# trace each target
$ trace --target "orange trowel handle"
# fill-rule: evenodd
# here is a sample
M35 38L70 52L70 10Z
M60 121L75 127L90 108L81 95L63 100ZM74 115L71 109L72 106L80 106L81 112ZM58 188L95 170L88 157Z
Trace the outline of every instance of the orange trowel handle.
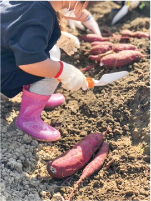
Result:
M93 88L95 84L94 80L92 79L94 78L89 77L85 78L87 79L88 85L89 88ZM61 82L61 79L58 79L59 82Z
M88 85L89 88L93 88L95 86L95 82L94 82L93 78L89 77L85 78L87 79Z

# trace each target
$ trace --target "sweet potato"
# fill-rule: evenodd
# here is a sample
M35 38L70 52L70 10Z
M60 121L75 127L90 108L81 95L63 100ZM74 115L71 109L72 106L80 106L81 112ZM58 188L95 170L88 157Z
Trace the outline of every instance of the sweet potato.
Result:
M93 66L95 65L91 65L85 68L81 69L82 72L86 72L95 67Z
M69 201L70 201L73 195L73 194L77 188L80 183L85 179L89 177L94 173L100 169L103 165L106 158L108 154L109 146L106 142L103 142L103 143L96 156L84 169L82 174L80 178L76 184L74 188L69 197Z
M123 43L119 44L114 44L112 49L114 50L112 51L118 52L124 50L136 50L137 48L137 47L131 44L126 44Z
M150 35L147 33L139 31L135 32L131 35L134 37L139 38L149 38L150 40Z
M89 58L98 62L102 59L101 58L105 56L113 53L113 50L109 50L111 51L108 51L104 53L96 55L89 55Z
M70 150L66 152L57 158L53 160L48 162L47 169L49 174L53 177L58 178L62 178L67 177L72 175L80 169L87 163L98 148L99 148L103 141L103 134L99 133L94 133L87 136L80 142Z
M124 50L136 50L137 48L137 47L131 44L126 44L122 43L120 44L110 44L112 45L108 44L103 44L92 46L91 50L89 51L94 55L102 54L108 51L113 50L114 52L118 52Z
M108 41L101 41L103 42L99 41L95 41L91 43L92 46L103 45L108 45L113 46L114 44Z
M113 34L112 37L109 38L112 39L120 41L125 40L129 40L130 37L128 36L124 36L117 34Z
M145 56L145 54L144 56L141 52L134 50L124 50L117 53L111 54L104 56L101 60L100 64L101 66L105 66L107 68L115 68L122 67L131 63L131 62L138 61Z
M139 31L134 32L129 30L125 30L121 31L122 36L126 37L130 37L143 38L144 37L145 38L146 37L150 39L150 35L149 34L145 32Z
M101 54L106 52L112 50L112 46L105 44L101 45L97 45L92 47L90 51L93 55Z
M103 37L96 34L84 34L86 35L81 35L80 38L80 40L82 40L86 42L102 41L107 41L111 40L107 37Z
M121 32L122 36L131 37L131 36L133 32L129 30L122 30Z
M97 55L89 55L89 58L96 61L100 61L102 59Z

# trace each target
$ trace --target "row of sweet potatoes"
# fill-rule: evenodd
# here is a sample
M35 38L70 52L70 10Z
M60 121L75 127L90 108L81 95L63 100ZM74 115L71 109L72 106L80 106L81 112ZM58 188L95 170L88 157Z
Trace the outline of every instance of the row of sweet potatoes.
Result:
M128 39L132 37L135 38L149 38L150 40L150 35L148 33L140 31L134 32L133 32L129 30L123 30L122 32L121 30L121 35L118 35L114 34L110 37L103 37L96 34L88 34L82 35L80 36L80 40L82 40L87 42L102 41L100 42L105 41L110 41L112 39L117 39L121 40L124 39Z
M142 54L141 49L139 49L135 46L129 43L121 43L115 44L109 41L109 40L114 37L104 37L93 34L87 34L81 36L80 39L85 41L87 42L91 42L92 47L91 48L89 51L90 55L89 54L89 58L98 62L101 66L105 66L107 68L117 68L125 66L131 63L131 62L138 61L147 55ZM150 37L149 34L142 32L132 32L128 30L124 30L121 37L138 37L136 38L144 37L148 38Z

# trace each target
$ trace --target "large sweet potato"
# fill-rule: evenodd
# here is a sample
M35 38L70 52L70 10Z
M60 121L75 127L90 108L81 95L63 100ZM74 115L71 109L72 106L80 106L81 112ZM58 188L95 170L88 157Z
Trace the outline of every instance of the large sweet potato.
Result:
M99 133L94 133L87 136L80 142L70 150L63 154L57 158L53 160L48 162L47 169L49 174L53 177L58 178L62 178L67 177L72 175L79 170L87 163L98 148L99 148L103 141L103 134Z
M105 66L107 68L117 68L125 66L135 61L139 61L142 58L146 56L144 55L140 52L135 50L124 50L122 51L118 52L120 53L115 53L107 55L102 58L101 59L100 65L103 66Z

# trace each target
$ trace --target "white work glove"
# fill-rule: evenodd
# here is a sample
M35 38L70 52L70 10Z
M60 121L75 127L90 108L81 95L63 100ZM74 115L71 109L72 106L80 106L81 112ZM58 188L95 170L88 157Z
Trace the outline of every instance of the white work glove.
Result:
M73 35L63 31L61 31L61 36L57 43L57 44L59 47L60 48L64 50L69 56L75 53L80 46L80 44L79 39L75 36L73 36Z
M83 25L93 32L93 33L98 35L101 36L101 32L97 23L94 19L92 15L91 15L87 21L83 22Z
M97 23L94 19L92 15L91 15L87 21L83 22L72 20L69 19L67 20L70 28L73 30L76 30L74 29L79 28L81 30L85 30L85 27L92 31L93 33L101 36L101 32Z
M67 19L69 26L72 30L75 30L77 26L78 29L79 27L79 29L84 31L85 29L85 28L80 21L73 20L69 19Z
M54 77L57 78L60 80L61 80L63 88L67 90L76 91L80 89L81 87L83 90L87 90L88 88L88 83L86 79L86 78L82 72L73 66L67 63L60 61L60 62L62 66L62 70L63 68L61 75L58 77Z

